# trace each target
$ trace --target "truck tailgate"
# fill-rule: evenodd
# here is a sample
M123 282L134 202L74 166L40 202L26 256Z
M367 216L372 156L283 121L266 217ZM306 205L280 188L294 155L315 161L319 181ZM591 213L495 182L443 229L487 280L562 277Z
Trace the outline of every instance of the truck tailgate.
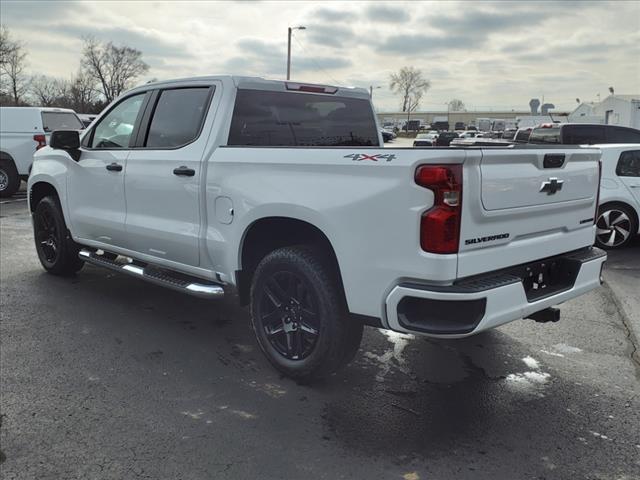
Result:
M570 147L561 149L529 148L468 150L465 165L461 231L458 264L458 276L463 277L564 253L593 244L594 234L593 221L597 199L600 151L593 148Z

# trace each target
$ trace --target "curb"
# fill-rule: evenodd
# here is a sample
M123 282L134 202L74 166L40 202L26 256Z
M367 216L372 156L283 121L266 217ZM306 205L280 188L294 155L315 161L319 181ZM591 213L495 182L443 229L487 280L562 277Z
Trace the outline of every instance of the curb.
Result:
M616 282L613 282L609 279L605 279L604 284L603 284L610 294L622 320L622 322L627 332L627 337L632 349L630 356L632 361L636 366L636 368L640 368L640 350L639 346L640 332L634 329L634 322L631 320L630 315L624 302L620 298L616 290L613 286Z

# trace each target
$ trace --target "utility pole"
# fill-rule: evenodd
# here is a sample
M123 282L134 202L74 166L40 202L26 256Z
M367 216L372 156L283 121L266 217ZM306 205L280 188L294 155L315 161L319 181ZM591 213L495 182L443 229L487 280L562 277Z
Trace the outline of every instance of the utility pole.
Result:
M295 30L304 30L307 28L304 26L299 26L295 27L288 27L288 38L287 61L287 72L286 79L290 81L291 65L291 45L292 31Z
M372 99L373 91L375 89L379 89L383 87L379 86L376 86L370 85L369 89L370 99Z

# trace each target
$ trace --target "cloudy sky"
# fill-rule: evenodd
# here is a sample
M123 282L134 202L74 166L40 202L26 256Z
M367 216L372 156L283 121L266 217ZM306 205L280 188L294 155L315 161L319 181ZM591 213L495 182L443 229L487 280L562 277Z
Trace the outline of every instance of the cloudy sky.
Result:
M373 93L377 109L386 111L398 108L399 100L388 89L389 75L403 66L417 66L433 84L420 109L446 109L445 102L458 97L470 108L527 109L529 98L536 97L555 104L558 109L574 109L576 98L596 101L598 93L604 98L612 85L617 93L640 93L640 1L599 1L396 2L335 1L237 2L46 2L1 0L0 19L14 37L26 43L30 73L67 77L78 70L82 36L90 35L140 49L151 68L147 77L160 79L222 73L284 78L286 71L286 27L304 25L308 29L295 32L292 48L292 79L305 81L366 87L381 86Z

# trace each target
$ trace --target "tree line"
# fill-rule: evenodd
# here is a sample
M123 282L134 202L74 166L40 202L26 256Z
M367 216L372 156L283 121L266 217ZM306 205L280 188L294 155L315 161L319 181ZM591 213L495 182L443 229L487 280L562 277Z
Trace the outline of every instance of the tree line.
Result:
M149 65L142 60L142 52L132 47L116 45L112 42L101 42L92 37L84 37L79 69L75 75L68 79L41 75L29 75L26 70L28 53L24 44L13 38L6 26L0 26L0 106L36 106L70 108L79 113L98 113L109 103L134 84L138 78L149 70Z

